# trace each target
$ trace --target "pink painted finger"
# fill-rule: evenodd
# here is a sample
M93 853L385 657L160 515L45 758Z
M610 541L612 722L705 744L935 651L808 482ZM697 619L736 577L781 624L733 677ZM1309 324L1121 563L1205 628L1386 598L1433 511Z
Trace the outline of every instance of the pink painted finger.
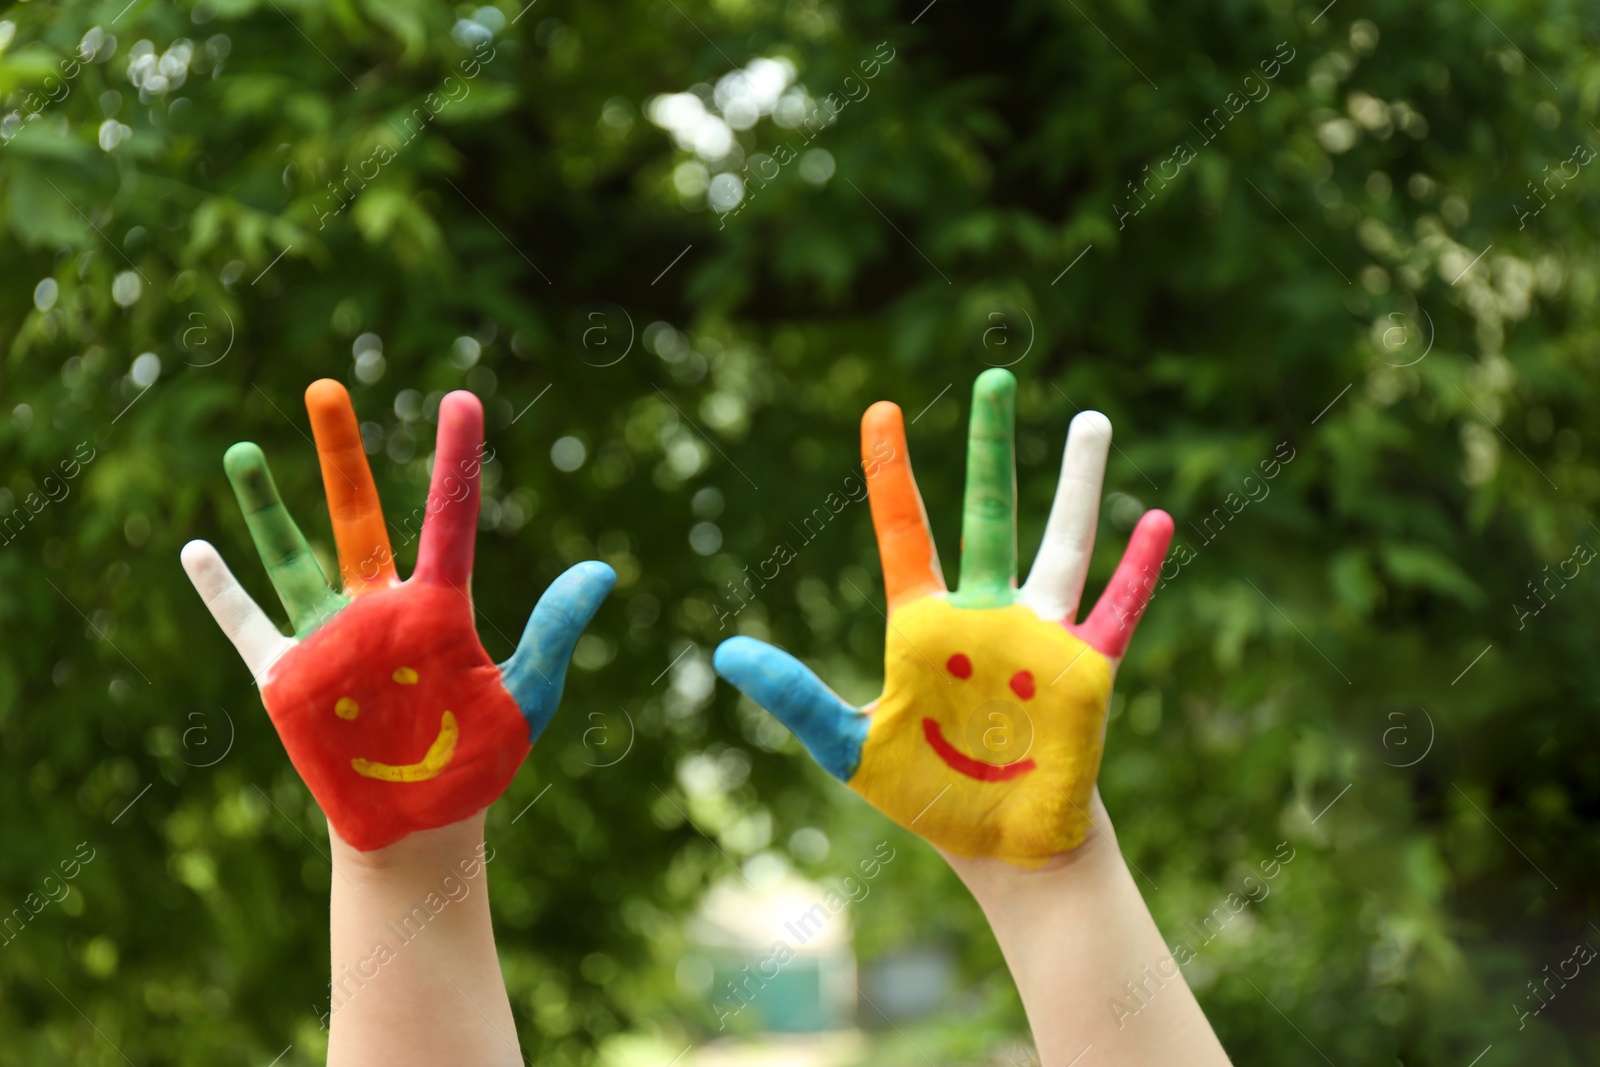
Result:
M1174 532L1174 522L1165 511L1151 510L1143 515L1134 530L1121 562L1088 618L1081 625L1068 627L1090 645L1110 659L1117 660L1124 655L1136 627L1156 588L1161 568Z
M472 571L480 495L480 473L483 437L483 408L477 397L460 389L445 396L440 405L432 477L414 577L424 583L459 586L464 590Z

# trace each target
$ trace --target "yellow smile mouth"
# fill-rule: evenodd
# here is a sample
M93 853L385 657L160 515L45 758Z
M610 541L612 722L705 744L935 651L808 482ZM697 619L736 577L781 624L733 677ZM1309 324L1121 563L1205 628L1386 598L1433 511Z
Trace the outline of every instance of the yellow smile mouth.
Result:
M439 733L420 762L404 765L391 765L362 758L352 758L351 765L355 772L365 777L390 782L418 782L431 779L439 775L452 759L459 735L457 720L451 711L443 712Z

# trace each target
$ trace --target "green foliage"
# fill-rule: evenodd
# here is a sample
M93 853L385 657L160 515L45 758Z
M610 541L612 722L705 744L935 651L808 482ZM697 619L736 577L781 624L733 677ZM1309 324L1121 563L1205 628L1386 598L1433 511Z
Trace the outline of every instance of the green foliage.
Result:
M1596 512L1597 170L1574 146L1600 144L1596 9L1566 0L1305 5L1259 0L1182 8L1027 1L998 6L721 2L443 9L418 3L154 3L14 6L0 25L3 239L0 524L0 602L1 906L42 899L82 841L95 858L0 951L0 1064L193 1064L320 1061L327 996L325 824L286 760L243 670L177 567L186 539L212 538L263 605L273 602L221 473L222 450L240 438L262 443L299 522L332 555L300 390L318 375L348 380L380 460L375 472L397 530L425 495L431 397L463 385L486 397L492 447L476 590L486 648L503 657L540 589L567 564L597 555L622 579L581 648L564 707L490 822L497 929L524 1046L537 1064L580 1064L624 1031L700 1041L711 1011L675 983L682 914L727 866L823 826L832 851L797 866L826 878L887 837L902 854L853 915L867 956L930 937L957 945L997 1043L1025 1025L979 914L934 856L812 768L767 717L709 682L709 649L735 629L771 638L813 661L852 700L875 696L882 645L881 593L866 507L848 507L745 603L730 591L855 469L858 414L883 396L902 403L943 560L954 563L970 380L994 363L1017 373L1023 560L1038 544L1067 420L1083 406L1106 411L1118 430L1090 593L1106 579L1141 508L1168 508L1189 556L1158 592L1118 683L1101 786L1124 848L1171 943L1182 941L1285 841L1296 857L1186 970L1236 1063L1439 1063L1596 1063L1600 978L1586 971L1521 1028L1534 983L1595 931L1600 781L1594 642ZM648 119L646 101L716 80L760 55L788 58L813 98L847 101L832 123L740 131L746 203L719 221L694 158Z

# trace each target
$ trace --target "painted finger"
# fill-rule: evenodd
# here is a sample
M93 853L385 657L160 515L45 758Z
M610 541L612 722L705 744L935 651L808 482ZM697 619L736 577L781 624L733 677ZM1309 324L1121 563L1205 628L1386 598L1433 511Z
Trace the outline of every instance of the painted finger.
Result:
M459 390L446 394L441 403L432 477L414 577L424 582L454 585L464 591L471 575L480 496L480 473L483 438L483 410L480 400L470 392Z
M221 629L232 643L257 682L261 683L272 664L295 643L283 635L239 583L213 546L204 540L192 540L179 553L182 564L192 583Z
M840 781L848 781L858 769L870 718L838 697L806 666L789 654L753 638L738 636L723 642L712 656L715 671L755 702L779 718L797 736L821 766Z
M1071 627L1083 640L1110 659L1117 660L1124 655L1135 629L1157 586L1161 568L1174 532L1173 520L1163 510L1146 511L1135 527L1122 560L1088 618L1081 626Z
M976 378L969 431L967 480L965 489L959 586L951 601L961 607L982 608L1011 604L1016 580L1015 456L1014 435L1016 381L1009 371L993 367Z
M316 445L338 553L343 589L348 596L396 585L398 578L376 486L367 460L357 419L345 386L332 379L320 379L306 389L305 400Z
M1043 619L1075 621L1092 553L1106 461L1112 438L1111 422L1102 413L1086 410L1074 417L1070 425L1058 486L1039 551L1022 590L1025 600Z
M329 585L305 538L282 503L262 451L254 443L240 442L229 448L224 457L224 467L268 575L290 617L296 633L302 635L314 629L346 603Z
M881 401L872 405L863 416L861 427L861 451L872 517L877 540L889 609L922 596L946 590L923 503L913 475L901 409L891 402Z
M530 723L530 743L535 742L549 723L561 698L567 666L577 641L616 582L615 571L603 562L587 561L568 569L549 586L534 608L518 646L511 658L500 665L503 683Z

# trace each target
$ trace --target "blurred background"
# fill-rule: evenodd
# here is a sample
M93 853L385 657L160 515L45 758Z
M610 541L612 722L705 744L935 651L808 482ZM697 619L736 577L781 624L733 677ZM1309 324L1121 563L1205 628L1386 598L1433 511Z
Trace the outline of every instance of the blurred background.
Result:
M1160 505L1178 519L1175 554L1118 681L1100 786L1142 890L1235 1063L1560 1065L1600 1063L1600 880L1600 781L1597 371L1600 367L1600 8L1570 0L1148 3L1133 0L1022 0L983 11L948 0L617 0L612 4L122 0L61 5L34 0L0 14L0 335L0 1064L320 1064L328 1009L326 830L236 659L177 565L185 540L211 538L261 603L278 609L222 475L222 451L241 438L264 446L286 499L331 569L332 547L301 391L320 375L349 384L406 573L443 392L471 388L490 414L476 591L486 649L503 658L542 587L575 560L606 559L620 583L578 649L563 708L489 822L495 924L524 1050L538 1065L837 1067L1033 1063L1019 1002L980 914L939 858L818 770L774 720L713 679L710 650L735 631L783 643L857 702L877 695L883 595L859 473L856 419L881 397L901 404L942 556L954 561L971 379L989 365L1018 375L1022 560L1038 545L1070 416L1099 408L1116 427L1090 595L1104 583L1140 510Z

